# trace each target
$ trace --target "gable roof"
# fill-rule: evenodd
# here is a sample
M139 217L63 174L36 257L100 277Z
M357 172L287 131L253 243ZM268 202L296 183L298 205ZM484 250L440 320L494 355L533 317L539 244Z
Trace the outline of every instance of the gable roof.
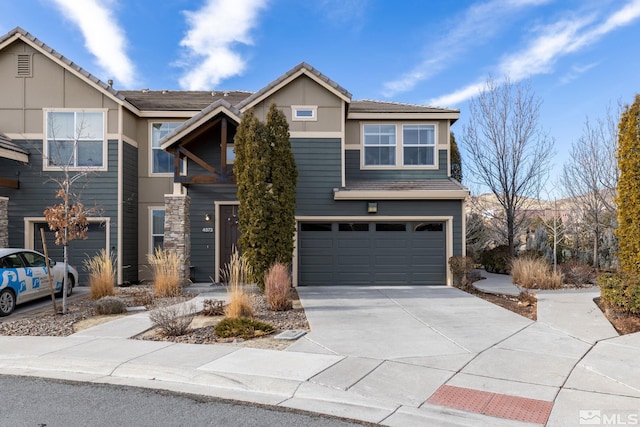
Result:
M103 93L119 104L124 105L130 108L133 107L124 102L125 98L121 95L109 85L105 83L90 73L31 34L20 27L16 27L4 35L0 37L0 50L4 49L5 47L18 40L22 41L46 56L54 62L58 64L89 84L91 86Z
M192 132L198 129L211 119L221 113L226 115L239 124L241 120L241 112L224 99L219 99L206 107L200 112L176 128L160 140L161 149L165 150L176 144L181 139Z
M302 75L306 75L341 99L348 103L351 101L351 93L310 65L305 62L302 62L279 77L257 92L247 98L235 106L242 112L252 107Z

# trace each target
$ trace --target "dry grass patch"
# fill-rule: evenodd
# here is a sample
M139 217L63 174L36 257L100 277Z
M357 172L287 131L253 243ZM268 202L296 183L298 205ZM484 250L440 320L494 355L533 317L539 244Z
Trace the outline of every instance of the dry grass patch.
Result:
M528 289L558 289L562 287L562 274L558 272L554 273L549 265L543 258L524 257L516 258L511 261L511 274L513 279L513 283Z
M235 247L228 263L222 268L222 277L226 284L229 300L224 312L228 318L234 319L242 317L251 317L253 313L251 308L250 299L245 288L246 283L252 278L252 270L247 260L239 254Z
M85 267L89 273L90 299L96 300L108 296L115 296L115 279L114 258L103 249L102 248L99 254L89 259L84 261Z
M156 297L172 297L181 295L182 292L180 274L180 269L183 262L183 258L173 251L164 250L156 248L153 254L148 254L147 256L153 275L154 293Z

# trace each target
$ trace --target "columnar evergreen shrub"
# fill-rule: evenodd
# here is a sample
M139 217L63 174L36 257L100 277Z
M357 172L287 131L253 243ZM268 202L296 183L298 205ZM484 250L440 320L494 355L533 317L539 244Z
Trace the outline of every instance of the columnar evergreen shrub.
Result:
M237 130L234 142L236 154L234 166L238 189L239 211L239 230L241 234L239 242L242 252L252 267L258 285L263 291L265 274L273 263L278 262L289 264L292 259L295 228L295 197L297 178L297 171L289 139L289 128L284 114L272 104L267 115L266 123L262 124L251 110L246 112Z

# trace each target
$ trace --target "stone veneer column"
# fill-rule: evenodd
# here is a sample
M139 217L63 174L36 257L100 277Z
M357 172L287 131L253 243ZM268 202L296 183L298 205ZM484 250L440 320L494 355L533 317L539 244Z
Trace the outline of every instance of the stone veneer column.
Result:
M0 247L8 247L9 228L8 225L8 210L9 198L5 197L0 197Z
M180 269L180 277L184 285L190 281L190 197L186 194L167 194L165 197L165 214L164 237L164 249L174 251L180 256L182 256L184 261Z

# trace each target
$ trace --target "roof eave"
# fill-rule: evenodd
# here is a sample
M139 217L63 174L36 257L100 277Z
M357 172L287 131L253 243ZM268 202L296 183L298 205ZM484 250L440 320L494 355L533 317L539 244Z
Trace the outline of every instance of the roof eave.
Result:
M469 195L469 190L385 190L381 191L375 190L344 190L338 189L334 191L334 200L465 200Z

